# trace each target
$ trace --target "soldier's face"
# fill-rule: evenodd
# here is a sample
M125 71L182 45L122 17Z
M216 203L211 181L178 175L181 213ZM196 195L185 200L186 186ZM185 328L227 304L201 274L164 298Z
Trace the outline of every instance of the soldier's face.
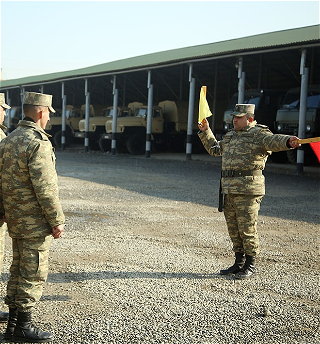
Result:
M6 115L5 110L1 105L0 108L0 124L3 124L5 115Z
M241 130L249 124L249 121L246 116L239 117L235 116L233 118L233 125L236 131L237 129L237 131Z

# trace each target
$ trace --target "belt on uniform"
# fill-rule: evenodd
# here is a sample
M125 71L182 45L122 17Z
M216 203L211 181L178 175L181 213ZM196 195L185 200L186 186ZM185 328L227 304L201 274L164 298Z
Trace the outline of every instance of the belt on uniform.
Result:
M221 177L235 177L252 176L261 176L262 174L262 170L225 170L221 171Z

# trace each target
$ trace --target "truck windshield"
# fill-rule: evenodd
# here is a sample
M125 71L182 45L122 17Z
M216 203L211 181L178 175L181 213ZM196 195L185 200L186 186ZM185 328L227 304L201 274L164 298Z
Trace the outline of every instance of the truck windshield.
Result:
M147 115L147 109L145 108L140 108L137 116L144 117L148 116Z
M243 104L254 104L256 109L258 108L261 97L261 95L259 94L249 94L245 93L244 98ZM233 110L238 102L238 96L236 93L231 99L229 103L228 110Z
M291 92L292 93L287 93L283 103L282 108L298 108L298 107L300 103L300 93L296 92L295 93ZM320 92L318 93L314 92L310 92L308 95L307 100L307 108L318 108L320 105Z
M109 117L113 117L113 108L109 109L104 109L102 115L103 113L103 116Z

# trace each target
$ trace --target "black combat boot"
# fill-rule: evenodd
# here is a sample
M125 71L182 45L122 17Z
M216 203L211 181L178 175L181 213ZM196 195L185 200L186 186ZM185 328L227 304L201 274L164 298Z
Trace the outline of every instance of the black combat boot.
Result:
M252 276L255 272L255 267L254 265L255 261L255 257L253 256L246 255L246 260L244 265L242 268L235 276L236 279L246 279Z
M235 255L235 261L234 265L233 265L227 269L220 270L220 275L223 275L234 274L238 273L243 266L245 262L245 257L244 253L236 252Z
M31 321L31 312L18 312L17 323L12 337L12 341L16 342L31 343L38 343L51 342L53 339L53 334L41 330L34 325Z
M10 340L12 339L13 333L17 322L18 312L17 308L9 308L9 317L7 326L6 331L4 335L4 338Z

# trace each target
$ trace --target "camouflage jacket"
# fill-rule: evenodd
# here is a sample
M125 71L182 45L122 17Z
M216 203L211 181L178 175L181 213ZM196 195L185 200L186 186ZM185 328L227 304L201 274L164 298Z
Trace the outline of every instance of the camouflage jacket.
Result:
M0 141L2 141L6 136L5 132L2 130L4 130L8 129L4 126L0 124ZM4 223L3 217L1 215L0 221L0 225L1 227Z
M240 131L231 130L225 135L221 141L217 141L210 129L200 133L199 136L205 148L210 155L215 156L222 156L222 170L226 171L233 170L239 171L250 170L263 170L268 157L271 153L280 151L289 150L287 146L287 142L290 137L289 135L274 134L269 130L267 126L257 124L255 120ZM222 189L224 194L240 194L265 195L265 179L263 175L257 176L222 177Z
M57 178L55 167L55 155L51 144L45 131L35 123L27 120L21 120L18 125L17 129L0 142L0 214L5 214L8 226L9 235L14 238L29 238L49 235L53 227L64 223L65 219L59 199L58 191Z

